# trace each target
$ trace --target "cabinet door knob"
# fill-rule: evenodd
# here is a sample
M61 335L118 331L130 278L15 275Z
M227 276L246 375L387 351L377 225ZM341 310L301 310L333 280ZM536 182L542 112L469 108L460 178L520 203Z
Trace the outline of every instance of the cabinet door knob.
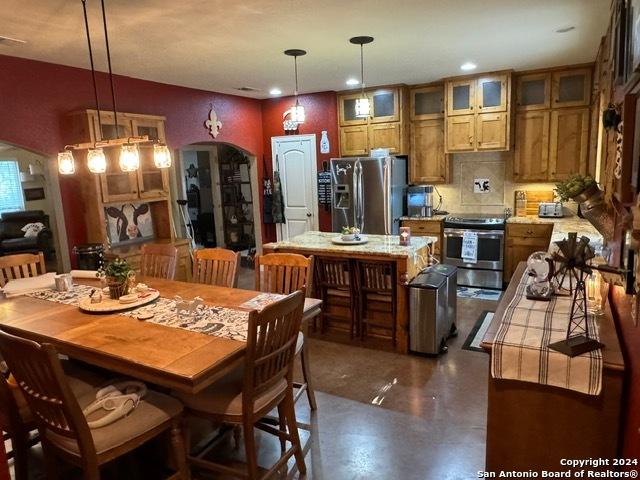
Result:
M473 110L473 106L470 106L469 109L472 110Z

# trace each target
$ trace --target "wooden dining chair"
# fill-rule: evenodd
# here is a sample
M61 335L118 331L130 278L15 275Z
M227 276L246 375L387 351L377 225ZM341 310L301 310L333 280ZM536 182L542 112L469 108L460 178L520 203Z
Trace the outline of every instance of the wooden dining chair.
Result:
M175 275L178 252L176 247L172 245L145 243L141 249L141 275L172 280L174 279Z
M240 252L235 252L227 249L219 248L207 248L194 251L194 259L192 281L198 283L235 288L237 284L238 270L240 259Z
M312 291L312 283L314 267L314 256L306 257L298 254L280 253L273 253L255 257L256 283L254 288L263 292L283 294L289 294L297 290L303 290L308 298ZM300 356L304 383L294 382L294 386L297 390L295 398L296 402L306 390L309 403L312 410L316 411L317 407L310 370L309 353L304 334L300 332L296 348L296 356Z
M90 429L82 410L94 400L97 388L75 395L66 377L60 360L53 346L34 342L8 333L0 328L0 349L37 423L46 463L48 478L59 478L60 459L83 469L83 479L91 480L100 479L100 466L138 447L147 441L169 430L177 469L182 478L186 478L185 452L180 423L182 405L171 397L150 390L129 415L101 428Z
M371 327L377 327L390 328L392 340L395 346L396 338L396 322L397 310L395 274L395 263L391 262L369 261L356 261L357 277L357 289L359 293L359 298L360 334L362 338L366 337ZM386 323L376 319L375 312L382 312L390 320Z
M292 379L296 344L304 307L304 293L298 291L277 302L272 303L259 312L253 310L249 315L245 364L198 394L174 393L184 404L188 414L215 422L242 426L248 472L203 459L210 449L206 449L195 456L187 455L188 462L196 467L252 480L269 477L287 463L292 454L302 477L306 472L306 468L295 416ZM280 437L282 447L280 459L263 476L259 477L254 427ZM281 428L276 428L261 419L277 406ZM286 441L291 442L291 448L286 449Z
M0 288L5 286L8 281L14 279L33 277L46 273L46 267L43 252L36 254L19 254L4 256L0 257Z

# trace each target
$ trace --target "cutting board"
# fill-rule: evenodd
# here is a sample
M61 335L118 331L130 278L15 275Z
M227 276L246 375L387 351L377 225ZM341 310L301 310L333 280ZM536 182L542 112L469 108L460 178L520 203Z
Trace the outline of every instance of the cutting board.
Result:
M516 216L538 216L538 208L540 203L549 202L553 202L555 196L553 190L545 190L543 191L524 191L526 198L526 204L524 209L518 210L516 207ZM515 193L515 205L517 205L518 190Z

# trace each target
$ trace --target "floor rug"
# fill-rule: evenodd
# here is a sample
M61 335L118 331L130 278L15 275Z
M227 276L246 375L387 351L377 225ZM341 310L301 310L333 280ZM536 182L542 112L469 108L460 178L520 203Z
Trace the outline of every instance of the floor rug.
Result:
M484 352L485 351L479 346L493 318L494 312L485 311L481 315L470 332L462 347L464 349L474 351Z
M457 286L457 296L460 298L470 298L484 300L491 300L498 301L502 293L502 290L497 290L477 288L468 287L462 286Z

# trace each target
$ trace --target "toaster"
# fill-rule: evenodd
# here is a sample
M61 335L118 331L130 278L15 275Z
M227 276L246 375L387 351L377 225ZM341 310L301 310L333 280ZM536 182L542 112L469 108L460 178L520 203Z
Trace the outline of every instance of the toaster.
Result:
M538 213L538 217L547 218L558 218L563 217L563 206L562 202L543 202L539 204Z

